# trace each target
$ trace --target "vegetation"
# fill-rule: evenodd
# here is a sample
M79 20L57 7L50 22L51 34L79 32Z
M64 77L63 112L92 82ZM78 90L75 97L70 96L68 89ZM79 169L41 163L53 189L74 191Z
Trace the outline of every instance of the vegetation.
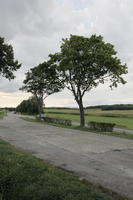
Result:
M0 75L1 75L6 78L9 79L9 80L14 78L15 77L13 73L15 71L21 67L21 66L16 59L15 61L14 58L13 48L12 46L5 43L4 42L4 38L1 38L0 36Z
M60 119L54 118L44 117L43 119L44 121L49 123L60 124L68 126L71 126L71 120Z
M23 152L16 149L4 141L0 140L0 200L19 200L17 199L25 200L43 200L41 199L50 200L82 200L129 200L128 198L119 195L115 193L100 186L96 186L92 184L85 180L80 181L78 177L62 170L55 168L43 161Z
M115 124L110 123L106 123L100 122L90 121L89 123L88 121L88 126L90 129L102 131L108 132L112 132L115 125Z
M41 117L41 113L43 113L43 100L49 96L50 95L56 92L59 92L63 86L60 82L60 81L56 72L56 69L54 65L53 65L49 62L45 62L43 63L38 65L38 66L31 69L30 70L30 71L26 73L26 77L24 81L23 80L24 86L19 90L23 90L31 93L36 97L38 104L38 108L40 117Z
M69 39L62 39L61 52L50 56L51 60L57 65L57 69L61 78L64 83L65 87L67 87L72 93L79 107L80 113L80 125L83 126L85 125L84 117L83 98L86 92L96 87L101 83L104 84L105 80L109 80L111 82L110 87L116 87L120 83L124 84L125 82L122 75L127 73L127 69L126 65L122 65L120 60L116 56L117 52L114 50L114 46L110 44L103 41L103 37L99 36L93 35L89 38L86 38L82 36L71 35Z
M6 112L0 111L0 119L3 119L4 116L6 116Z
M85 116L85 120L87 124L89 121L93 121L107 123L115 123L116 125L116 127L127 129L133 129L133 112L129 113L129 115L128 116L127 111L125 112L126 114L115 114L115 111L110 113L102 111L102 112L98 110L94 111L86 111ZM63 113L62 114L60 110L59 114L56 109L56 113L48 111L47 116L48 117L56 118L67 119L71 120L74 123L80 123L80 116L78 112L77 111L73 111L74 113L73 112L72 114L72 110L65 113L63 109ZM122 112L116 112L119 113L124 113Z
M91 106L87 106L86 109L94 109L109 110L133 110L133 104L115 104L113 105L103 105Z
M118 105L114 105L110 106L112 105L108 106L106 106L101 110L133 110L133 105L129 104L125 105L121 104L116 104Z
M59 127L64 128L74 129L76 130L87 131L89 135L89 132L93 133L92 132L99 134L105 135L118 137L128 139L133 139L133 134L129 134L122 132L105 132L96 130L90 129L87 127L75 126L77 125L68 126L60 124L56 124L56 123L54 124L49 122L45 122L38 119L33 119L26 117L19 117L22 119L29 122L35 122L43 124L46 124Z
M39 113L38 104L38 103L35 96L30 97L28 100L24 100L17 106L16 111L21 113L34 114L38 114Z

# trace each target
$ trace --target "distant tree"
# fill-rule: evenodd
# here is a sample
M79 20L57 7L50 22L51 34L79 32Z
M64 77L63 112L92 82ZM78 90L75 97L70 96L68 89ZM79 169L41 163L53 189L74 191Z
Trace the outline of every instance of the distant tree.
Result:
M30 70L30 71L26 73L26 77L24 81L23 80L24 86L19 89L30 93L31 93L36 97L38 104L39 112L41 118L41 113L43 113L43 100L47 98L50 95L54 93L58 92L63 88L63 84L61 83L57 74L56 71L55 65L51 64L51 62L43 62L43 63L38 65L38 66L31 69Z
M24 100L16 107L16 111L21 113L34 114L38 114L39 112L38 107L38 103L35 96L30 97L28 100Z
M69 39L63 39L60 52L53 55L49 55L51 59L56 65L61 78L67 88L72 92L77 103L79 107L80 113L80 125L83 126L85 125L84 117L83 98L86 92L91 90L93 88L97 87L100 83L104 84L105 80L109 80L111 83L110 87L117 87L118 83L126 84L126 83L122 77L122 75L127 73L127 69L126 64L122 65L120 60L116 56L117 52L114 50L114 46L109 43L105 43L102 36L93 35L89 38L81 36L71 35Z
M14 60L13 46L12 48L12 46L5 43L4 42L4 38L1 38L0 36L0 75L1 75L6 78L10 80L14 78L15 77L13 73L15 71L21 67L21 63L20 65L17 60Z

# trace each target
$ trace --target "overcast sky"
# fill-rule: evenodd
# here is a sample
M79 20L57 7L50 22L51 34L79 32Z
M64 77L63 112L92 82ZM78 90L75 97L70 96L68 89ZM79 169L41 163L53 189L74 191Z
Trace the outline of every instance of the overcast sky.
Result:
M128 74L124 77L127 81L127 85L119 85L118 88L111 91L107 84L99 86L85 95L84 100L84 106L91 105L106 104L133 103L133 59L133 0L4 0L0 0L0 36L5 38L6 42L13 45L15 57L22 65L21 69L16 72L16 79L10 82L4 78L0 77L0 107L11 106L17 106L23 99L27 99L31 94L27 94L18 90L20 88L25 77L25 73L31 68L48 59L48 54L60 51L61 39L64 38L69 37L70 34L82 35L88 37L94 34L103 36L105 41L113 44L118 53L118 57L121 59L122 63L127 63L128 69ZM45 101L46 106L66 106L76 107L77 105L72 95L68 90L63 90L65 91L49 96Z

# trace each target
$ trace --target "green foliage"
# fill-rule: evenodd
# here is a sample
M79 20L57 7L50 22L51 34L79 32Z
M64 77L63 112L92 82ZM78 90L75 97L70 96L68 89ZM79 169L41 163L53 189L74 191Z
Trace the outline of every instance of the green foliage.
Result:
M102 110L133 110L133 105L131 104L124 104L126 105L122 104L118 104L114 105L108 105L103 107Z
M0 36L0 76L1 74L4 78L5 77L10 80L11 79L13 79L15 77L13 73L15 71L21 67L21 66L16 59L15 61L14 58L13 48L12 46L5 43L4 42L4 38L1 38Z
M20 104L20 105L17 106L16 111L21 113L34 114L38 114L39 113L38 104L38 103L35 96L32 97L27 100L23 100Z
M133 104L115 104L113 105L103 105L91 106L87 106L86 109L94 109L109 110L133 110Z
M71 126L71 120L67 120L63 119L55 118L44 117L44 121L49 123L60 124L67 126Z
M61 170L57 169L26 153L17 150L8 144L0 140L0 198L3 200L62 200L119 200L128 200L128 198L119 195L101 187L97 187L85 180L79 181L79 178L71 174Z
M128 118L124 116L125 117L104 117L97 114L98 115L92 115L94 114L86 116L85 115L85 120L86 122L91 121L103 122L108 123L115 123L117 127L127 129L132 129L133 131L133 122L132 118ZM56 114L48 113L47 116L53 118L69 119L73 122L79 123L80 121L80 115L70 114Z
M43 106L42 108L43 102L43 100L53 93L58 92L62 89L63 85L62 85L56 72L56 70L55 65L53 65L49 62L45 62L43 63L38 65L38 66L31 69L30 70L30 71L26 73L26 77L23 83L24 83L24 86L19 90L24 90L24 91L32 93L35 97L36 96L38 103L40 116L43 111Z
M107 131L108 132L112 132L115 125L115 124L110 123L106 123L100 122L91 121L89 122L88 123L89 128L94 130L105 131L106 132Z
M104 84L105 80L109 80L111 82L110 87L116 87L120 83L124 84L125 82L122 75L127 73L127 69L126 64L122 65L120 61L116 56L116 52L113 45L108 43L105 43L102 36L93 35L89 38L81 36L71 35L69 39L62 39L61 52L50 56L51 60L57 65L57 68L62 79L68 89L71 90L77 103L78 103L80 109L81 125L84 125L84 119L83 104L82 99L85 93L96 87L100 83Z

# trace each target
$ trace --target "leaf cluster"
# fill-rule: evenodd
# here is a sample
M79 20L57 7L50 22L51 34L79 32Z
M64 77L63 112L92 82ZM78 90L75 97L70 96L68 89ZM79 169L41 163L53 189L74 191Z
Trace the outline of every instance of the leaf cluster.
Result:
M21 63L20 65L17 60L14 60L13 46L12 48L12 46L5 43L4 42L4 38L1 38L0 36L0 76L1 74L4 78L5 77L10 80L11 79L13 79L15 77L13 73L15 71L21 67Z
M48 96L53 93L58 92L62 89L62 84L59 79L58 74L57 76L55 65L51 65L51 63L49 62L44 62L35 67L30 69L31 70L26 73L26 77L23 83L24 83L24 86L19 90L23 90L29 92L38 97L42 97L44 99Z

